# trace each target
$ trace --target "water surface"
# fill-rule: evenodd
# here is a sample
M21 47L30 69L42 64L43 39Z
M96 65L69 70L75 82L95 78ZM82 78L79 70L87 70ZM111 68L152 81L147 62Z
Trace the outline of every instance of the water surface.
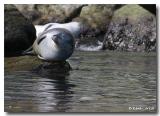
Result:
M61 75L61 76L54 74L43 75L36 73L31 72L29 69L14 70L10 71L6 67L5 72L5 111L8 112L156 112L156 87L157 69L156 53L133 53L100 51L94 52L82 52L76 51L73 55L68 61L73 69L66 75ZM5 63L12 59L5 58ZM138 110L133 109L135 108L139 108Z

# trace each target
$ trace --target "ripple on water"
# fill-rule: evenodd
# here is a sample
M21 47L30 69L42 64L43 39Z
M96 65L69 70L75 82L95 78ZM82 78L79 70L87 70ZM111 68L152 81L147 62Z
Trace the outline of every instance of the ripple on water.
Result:
M21 71L5 72L5 111L10 112L130 112L128 108L129 106L133 106L154 107L155 109L152 111L156 111L156 72L156 56L152 54L150 55L134 53L127 54L129 53L101 52L77 52L69 59L69 61L73 69L70 73L62 78L52 78L57 76L53 74L50 76L46 75L42 75L28 71ZM146 112L152 112L147 110Z

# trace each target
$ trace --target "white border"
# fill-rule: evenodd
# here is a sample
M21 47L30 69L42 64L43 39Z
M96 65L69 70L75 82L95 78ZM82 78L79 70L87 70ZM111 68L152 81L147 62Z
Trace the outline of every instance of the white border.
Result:
M9 4L49 4L47 3L52 4L155 4L159 1L157 0L131 0L133 1L129 0L131 1L127 0L82 0L84 1L80 0L5 0L4 3Z
M0 5L0 36L1 34L0 39L1 37L0 42L0 54L1 52L0 57L0 80L1 78L0 83L0 106L1 104L0 109L0 113L3 113L0 115L4 114L3 111L4 113L4 104L3 106L4 102L4 54L3 56L4 52L4 17L3 19L4 15L4 10L3 5Z
M11 115L11 114L4 113L4 4L157 4L158 9L160 9L160 0L131 0L133 1L125 0L82 0L84 1L80 0L2 0L0 2L0 35L0 80L1 78L0 83L0 116ZM94 115L92 114L79 114L79 116L84 115L82 116ZM148 114L141 114L142 115L140 116L145 116ZM157 15L158 16L160 16L160 10ZM127 116L131 115L130 116L134 114L126 114ZM47 114L49 115L56 115L58 114ZM107 114L110 115L118 115L116 114ZM160 46L160 41L158 41L158 46L159 44ZM18 114L24 116L26 114ZM159 28L159 23L157 23L158 27L159 30ZM160 50L159 45L158 47L158 51ZM159 38L159 31L158 29L158 36ZM160 55L158 52L158 57L158 59ZM41 115L39 114L35 114L38 116ZM46 114L40 114L42 115L46 115ZM67 114L67 115L71 115L71 114ZM123 115L125 114L121 114L119 115ZM136 114L136 115L140 115L140 114ZM58 115L60 116L63 114ZM13 114L16 115L18 115L17 114ZM74 114L72 114L72 115L76 115ZM159 22L160 22L160 21L156 21ZM159 68L158 70L159 73ZM158 101L159 103L159 98ZM159 63L158 66L159 67ZM159 79L157 80L159 81ZM159 86L159 82L158 83ZM159 92L157 93L159 94ZM32 115L34 115L33 113ZM96 115L98 115L97 113ZM152 115L154 115L153 113ZM158 115L160 115L159 113Z

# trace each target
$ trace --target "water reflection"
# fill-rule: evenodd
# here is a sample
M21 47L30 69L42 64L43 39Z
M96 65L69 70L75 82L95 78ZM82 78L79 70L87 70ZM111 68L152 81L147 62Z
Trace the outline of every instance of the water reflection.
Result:
M69 105L66 104L71 101L74 93L71 89L76 85L70 84L69 83L67 77L67 75L56 75L52 73L46 75L43 73L40 74L28 72L15 72L16 74L16 78L15 76L14 78L15 74L7 75L5 78L5 104L7 108L6 111L8 110L12 112L38 112L36 111L45 112L65 112L65 110L69 109ZM28 78L23 78L23 77L27 77Z
M50 101L46 100L48 101L45 102L47 106L51 108L50 109L50 112L56 111L59 112L64 112L70 108L69 105L66 104L71 102L69 101L72 101L72 99L74 92L72 90L73 87L75 87L75 85L69 83L67 78L68 74L67 72L67 75L63 74L59 75L51 73L51 74L44 75L44 72L42 77L51 80L49 83L48 81L46 82L53 86L51 87L53 88L49 89L48 93L51 93L52 95L52 97L49 97L50 98L52 99ZM45 106L44 107L42 103L39 107L39 111L43 111ZM53 105L50 107L50 105L51 102ZM47 94L47 99L48 99L48 95ZM47 108L46 112L49 109ZM49 84L44 84L47 85Z

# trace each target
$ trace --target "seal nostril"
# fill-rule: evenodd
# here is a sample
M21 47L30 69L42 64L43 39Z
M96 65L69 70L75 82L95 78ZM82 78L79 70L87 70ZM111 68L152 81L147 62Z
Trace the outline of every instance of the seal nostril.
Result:
M58 45L59 45L59 39L58 41L59 37L60 36L54 35L52 38L53 41Z

